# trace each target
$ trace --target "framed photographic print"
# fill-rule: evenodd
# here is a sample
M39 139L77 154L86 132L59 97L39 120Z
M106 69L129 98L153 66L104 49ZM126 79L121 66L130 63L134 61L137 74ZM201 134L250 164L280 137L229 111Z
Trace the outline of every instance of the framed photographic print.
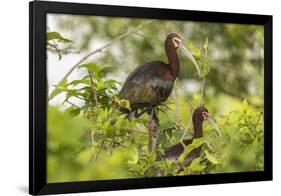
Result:
M29 3L30 9L30 163L30 194L49 194L161 187L272 180L272 16L148 8L37 1Z

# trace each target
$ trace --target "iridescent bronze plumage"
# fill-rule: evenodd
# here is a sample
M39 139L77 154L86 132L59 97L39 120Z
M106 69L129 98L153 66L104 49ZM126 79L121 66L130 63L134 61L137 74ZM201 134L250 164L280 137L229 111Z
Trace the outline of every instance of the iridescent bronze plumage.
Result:
M202 125L203 127L203 121L205 120L204 116L204 112L208 114L208 111L205 107L201 106L200 106L196 108L193 113L192 119L194 130L193 137L190 139L183 140L183 142L185 145L186 146L190 145L193 141L194 139L203 137L203 130ZM178 143L172 146L165 150L165 155L164 157L168 159L178 159L184 151L185 148L181 142ZM185 158L186 159L193 159L199 156L201 151L201 146L199 146L199 147L192 150Z
M133 112L138 109L149 108L154 107L165 101L169 96L173 88L174 82L178 76L180 64L179 61L175 46L174 45L172 39L176 37L176 38L181 39L177 34L170 34L166 39L165 44L165 48L168 60L168 64L161 61L152 61L145 64L139 66L134 70L131 73L127 78L120 92L120 98L128 100L130 103Z

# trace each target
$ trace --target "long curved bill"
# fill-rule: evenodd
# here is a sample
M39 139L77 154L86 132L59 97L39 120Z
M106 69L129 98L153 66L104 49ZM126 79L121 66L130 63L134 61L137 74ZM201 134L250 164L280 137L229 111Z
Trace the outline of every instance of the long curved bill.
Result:
M197 71L199 76L200 76L200 70L199 66L191 53L181 42L179 45L179 47L187 56L192 62L194 65Z
M219 128L212 118L211 118L209 115L206 119L210 125L214 128L220 137L222 136L221 132Z

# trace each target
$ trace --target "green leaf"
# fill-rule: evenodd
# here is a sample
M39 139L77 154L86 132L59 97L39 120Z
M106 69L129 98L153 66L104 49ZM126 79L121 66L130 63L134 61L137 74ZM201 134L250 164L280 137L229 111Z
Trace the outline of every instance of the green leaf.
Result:
M248 110L249 106L249 105L246 99L244 101L243 99L242 106L242 111L245 112Z
M73 86L73 87L80 84L90 85L90 82L88 74L87 76L86 76L80 80L74 80L71 82L66 85L68 86Z
M108 73L109 72L113 72L111 71L115 70L115 68L117 67L113 66L106 64L107 65L103 65L101 68L101 72L104 74Z
M194 139L192 143L190 145L186 146L184 151L181 155L179 159L180 162L183 162L185 158L192 150L197 148L203 144L205 142L203 138L197 138L199 139Z
M70 117L72 117L72 118L79 115L81 110L79 109L81 108L74 108L70 110L69 113Z
M53 40L57 40L59 42L66 43L70 43L74 41L71 40L63 37L63 35L62 37L60 33L56 32L47 32L47 41Z
M209 73L210 69L210 67L208 59L204 57L202 57L198 62L198 63L200 67L200 76L199 76L200 78L204 77Z
M92 63L87 63L89 64L83 64L78 67L81 68L82 67L87 69L93 73L98 74L101 72L101 68L96 64Z
M206 168L206 166L200 163L201 160L199 156L198 158L194 159L189 166L184 168L185 173L196 172L197 172L197 173L202 171L202 170Z
M119 104L120 106L125 108L131 110L129 101L124 99L120 100Z
M66 88L67 90L67 79L64 79L64 80L59 83L59 84L55 86L55 88L49 96L49 101L59 94L65 91Z
M207 37L204 46L203 44L203 48L202 50L199 50L199 52L195 53L195 58L199 66L200 72L199 78L205 77L209 72L211 68L210 63L208 57L208 39ZM203 49L205 52L202 52Z
M91 148L87 148L89 149L86 149L77 154L76 158L75 156L75 161L80 164L82 165L86 165L89 164L89 163L91 159L94 155L93 150Z
M128 161L129 164L136 164L138 161L139 157L138 150L136 146L135 146L130 149L132 150L129 150L130 159Z
M78 142L80 137L85 134L85 132L90 124L89 125L89 121L82 117L78 116L75 118L69 118L69 113L67 112L61 111L57 108L49 106L47 114L48 116L47 121L48 119L48 138L52 141L56 141L60 146L60 148L63 148L63 146L68 146L70 145L74 147L75 146L79 144Z
M151 152L150 156L149 154L149 159L151 162L155 162L157 157L157 156L156 152Z
M219 164L219 161L212 155L206 150L204 151L206 156L206 157L208 160L209 161L213 164L215 165Z
M48 46L54 49L58 55L59 59L60 61L62 57L62 56L60 52L60 49L55 45L48 42L47 41L47 46Z

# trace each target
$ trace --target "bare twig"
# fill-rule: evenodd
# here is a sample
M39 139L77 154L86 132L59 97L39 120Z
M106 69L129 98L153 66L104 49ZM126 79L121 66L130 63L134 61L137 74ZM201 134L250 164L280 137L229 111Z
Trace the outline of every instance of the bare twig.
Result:
M58 48L57 45L49 43L48 44L47 50L50 52L54 52L62 54L67 54L74 53L78 54L81 52L78 50L72 50L75 49L74 47L70 46L62 48Z
M148 21L139 25L135 28L132 30L127 31L127 32L119 36L114 39L113 39L109 42L103 46L91 52L78 61L77 63L72 66L72 67L60 81L59 81L57 86L69 76L79 65L85 61L90 57L95 54L98 53L114 44L115 43L123 39L132 34L133 34L139 30L145 25L153 21ZM53 93L55 89L50 93L51 94Z
M178 92L177 83L177 79L175 82L176 84L174 86L174 90L172 94L173 100L174 98L176 112L175 115L175 119L177 124L179 124L181 118L180 117L180 112L179 99Z
M91 144L94 145L95 144L94 133L91 129Z
M73 103L68 100L66 100L66 102L73 106L78 108L81 109L83 109L77 105Z
M204 44L205 54L206 59L208 55L208 37L206 37L205 46Z
M90 161L91 162L97 160L100 153L102 149L105 142L105 140L103 140L96 155L94 158L94 155Z
M124 148L128 148L129 147L123 144L122 143L122 142L115 141L113 138L113 141L109 140L108 141L107 139L103 141L107 142L112 143L113 147L117 147L114 145L118 145Z
M182 142L184 139L185 135L186 135L192 120L192 116L189 121L185 131L183 135L182 136L180 141Z
M195 109L193 105L189 99L187 98L189 97L185 97L185 99L188 103L191 108L191 112L193 112Z
M137 32L134 33L134 34L142 37L147 38L147 36L141 33Z
M256 130L256 129L258 125L262 115L263 115L263 112L260 112L260 114L255 125L255 132Z
M204 103L204 99L205 85L205 81L206 83L205 75L202 80L201 90L200 97L200 105L203 105ZM204 47L205 53L204 58L206 58L207 60L208 56L208 38L207 36L203 49Z
M203 77L202 82L201 88L200 99L200 105L204 105L204 99L205 85L205 77Z

